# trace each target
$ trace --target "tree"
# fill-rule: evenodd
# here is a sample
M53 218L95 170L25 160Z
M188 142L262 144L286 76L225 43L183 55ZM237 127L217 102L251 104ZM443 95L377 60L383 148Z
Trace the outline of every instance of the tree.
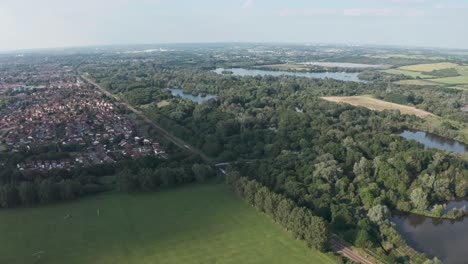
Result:
M43 204L49 203L55 201L56 195L56 190L54 184L51 179L43 179L40 183L38 193L40 202Z
M326 181L330 183L334 182L341 177L343 172L341 167L339 166L337 161L334 159L333 155L327 153L321 156L317 159L318 163L315 166L315 170L313 173L313 177L317 179L318 178L322 178Z
M435 214L436 216L440 217L442 215L443 211L444 210L446 206L443 204L436 204L436 206L435 204L431 210L431 212Z
M428 194L424 192L422 188L415 188L411 193L410 198L413 205L416 209L425 210L428 206L427 195Z
M129 169L125 168L117 174L117 180L118 190L124 192L132 192L136 190L137 188L137 183L135 178L132 173Z
M79 190L80 186L79 183L69 179L62 181L59 186L59 191L61 200L68 200L73 199L79 195Z
M262 187L256 192L255 197L255 206L259 211L264 212L265 212L265 205L266 197L267 197L271 196L269 191L268 188L264 187Z
M207 165L199 164L194 164L192 167L192 171L194 175L197 182L205 182L208 178L212 177L214 173L211 167Z
M145 168L140 170L137 176L138 180L138 185L141 190L147 191L154 190L156 187L155 179L154 175L154 171L148 168Z
M286 198L284 198L279 202L278 206L277 211L275 215L277 220L281 225L286 227L288 219L289 216L294 207L294 203L290 200Z
M275 214L277 210L277 208L279 201L281 198L278 194L270 192L269 193L265 198L264 205L264 210L266 213L274 218L275 218Z
M371 238L368 231L366 230L359 230L354 241L356 246L358 247L365 248L370 248L372 245Z
M35 186L33 183L29 182L21 182L18 189L20 198L22 204L27 205L31 205L37 202L37 195L36 191Z
M383 205L375 205L368 210L368 214L367 215L371 221L378 224L382 224L386 222L386 221L390 215L390 211L387 206Z
M304 231L304 238L308 245L313 248L319 250L323 251L326 247L329 240L329 232L327 224L322 217L313 216L309 213L307 218L308 220L306 227Z

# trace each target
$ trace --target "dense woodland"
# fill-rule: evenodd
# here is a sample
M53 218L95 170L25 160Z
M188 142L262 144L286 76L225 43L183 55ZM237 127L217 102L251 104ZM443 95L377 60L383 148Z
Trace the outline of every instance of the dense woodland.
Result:
M415 116L403 116L394 111L374 112L367 109L329 103L318 98L327 95L340 95L373 94L386 100L406 104L410 104L456 121L467 122L467 117L459 109L462 91L437 88L407 89L387 82L359 83L291 77L242 77L227 75L217 75L206 68L182 65L160 67L154 62L128 62L113 68L86 68L90 75L111 91L143 110L145 114L181 138L189 142L219 162L232 161L232 170L239 170L244 185L253 180L254 192L266 185L268 191L283 196L312 214L325 220L333 231L343 234L346 239L362 247L375 248L391 262L406 262L410 256L402 256L393 251L403 243L388 223L386 212L391 210L408 211L440 215L440 206L432 206L454 198L467 196L468 186L468 163L461 158L441 151L423 149L420 144L400 138L396 133L420 121ZM202 93L214 94L218 97L200 105L181 98L172 97L166 87L179 88L196 95ZM255 207L255 193L248 196L237 186L236 192ZM456 133L456 129L448 125L442 133ZM464 213L455 211L450 214L455 217ZM169 102L163 106L156 104L163 100ZM305 234L294 234L303 239ZM412 261L417 261L418 257L413 256Z
M287 76L243 77L217 74L211 71L218 67L245 67L281 63L276 57L244 58L245 53L236 53L223 59L201 50L199 54L185 52L151 55L116 55L84 56L63 63L74 67L78 74L86 73L108 90L141 110L151 119L211 157L215 162L230 162L227 182L239 196L289 230L296 238L304 240L313 248L325 249L329 232L337 233L358 246L375 250L390 263L422 262L424 256L417 254L402 254L400 250L405 244L388 221L389 212L398 211L440 214L440 206L433 206L455 198L468 196L468 162L461 157L432 149L426 150L418 143L400 138L396 133L424 121L414 116L405 116L396 111L376 112L363 108L321 101L320 96L372 94L389 101L415 106L456 122L468 122L468 117L460 110L463 91L444 89L437 87L406 87L390 84L388 75L375 76L368 74L373 83L342 82L330 79L321 80ZM215 175L214 169L194 157L188 157L173 149L168 160L143 159L68 171L56 171L43 175L23 175L13 169L0 171L0 206L7 207L45 203L68 199L113 188L126 192L149 191L194 182L203 182ZM172 95L166 88L179 88L190 94L213 94L217 97L201 105ZM448 123L438 130L439 134L456 136L458 128ZM389 58L386 63L409 64L407 59ZM376 61L361 57L357 62L367 63ZM14 164L13 157L2 157ZM437 72L442 76L451 72ZM453 212L454 217L464 212Z

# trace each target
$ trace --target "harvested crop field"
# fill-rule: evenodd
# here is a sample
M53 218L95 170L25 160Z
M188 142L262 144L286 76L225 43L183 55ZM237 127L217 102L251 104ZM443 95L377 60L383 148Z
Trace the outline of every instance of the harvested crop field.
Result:
M341 103L346 103L350 104L354 106L361 106L373 110L381 111L386 110L399 110L403 114L415 115L419 117L424 117L434 115L426 111L418 109L414 107L397 104L388 102L370 97L366 96L345 96L341 97L335 96L330 97L321 97L321 99L332 102Z

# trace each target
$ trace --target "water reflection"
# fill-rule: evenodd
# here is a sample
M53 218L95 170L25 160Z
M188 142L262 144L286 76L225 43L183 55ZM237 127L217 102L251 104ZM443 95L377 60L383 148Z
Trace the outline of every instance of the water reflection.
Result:
M456 153L466 152L468 151L468 147L462 143L451 139L428 133L424 132L418 131L405 130L404 132L399 135L402 137L415 140L423 144L425 148L433 148L452 151Z
M200 94L196 96L193 95L188 93L184 93L182 89L169 88L170 91L173 96L181 96L182 98L190 100L199 104L203 104L202 103L211 99L216 98L216 95L208 94L207 94L204 96L200 95Z
M410 246L421 252L424 252L431 257L437 256L440 259L449 264L468 263L468 251L466 246L468 243L468 222L463 219L453 220L431 218L412 214L394 214L392 220L396 225L395 227L400 233Z

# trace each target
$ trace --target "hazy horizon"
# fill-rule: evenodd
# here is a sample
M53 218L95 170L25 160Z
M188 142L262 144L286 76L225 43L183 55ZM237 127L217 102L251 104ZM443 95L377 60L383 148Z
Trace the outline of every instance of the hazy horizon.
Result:
M467 49L468 37L463 31L468 19L465 15L468 10L468 0L402 0L310 1L300 0L292 2L257 0L238 0L227 2L211 0L190 1L186 0L102 0L98 2L90 0L74 1L46 0L40 2L31 0L5 0L0 3L0 33L5 40L0 43L0 51L11 51L35 49L118 45L157 45L187 43L289 43L293 44L322 43L342 45L378 45L412 47L423 47Z

